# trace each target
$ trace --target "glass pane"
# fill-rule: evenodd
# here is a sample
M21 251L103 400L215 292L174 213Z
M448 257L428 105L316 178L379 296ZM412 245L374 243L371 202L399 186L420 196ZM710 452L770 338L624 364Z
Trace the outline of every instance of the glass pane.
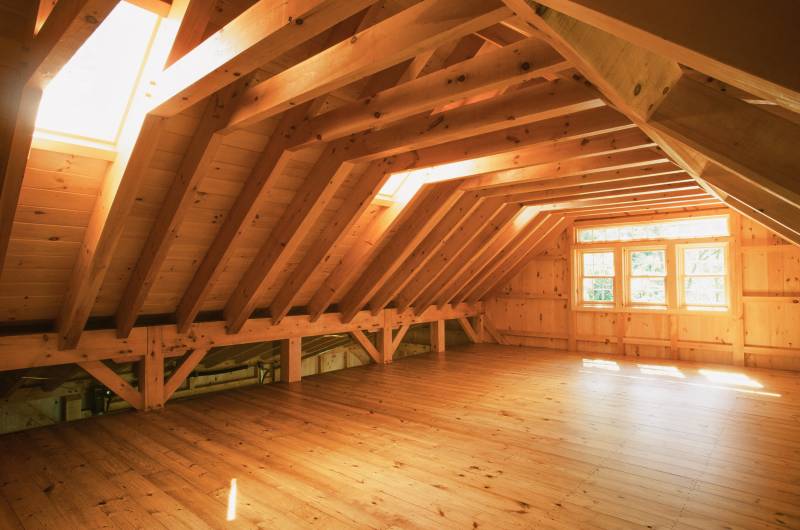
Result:
M725 274L725 256L723 247L693 247L684 249L684 266L685 274L689 275L698 274Z
M584 278L583 283L583 299L587 302L613 302L613 278Z
M631 266L631 274L636 276L649 275L647 276L664 275L666 272L666 264L665 262L666 254L665 250L646 250L642 251L634 251L630 252Z
M635 303L649 303L666 304L665 278L631 278L631 301Z
M686 305L726 305L724 277L688 277L684 279L684 286L685 290L684 295Z
M586 242L627 241L649 239L677 239L725 236L729 235L727 216L720 216L649 223L578 229L578 242Z
M614 252L587 252L583 254L583 276L614 276Z

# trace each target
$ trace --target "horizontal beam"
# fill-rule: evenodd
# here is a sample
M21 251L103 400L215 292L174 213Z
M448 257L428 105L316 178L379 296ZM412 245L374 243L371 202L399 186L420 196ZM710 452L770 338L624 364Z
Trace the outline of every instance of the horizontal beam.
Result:
M399 313L391 308L374 315L368 311L360 311L349 323L343 323L339 313L325 313L313 323L308 315L287 316L277 325L268 318L249 319L238 334L232 336L226 332L224 321L194 323L187 333L179 333L175 325L153 326L149 328L161 333L164 356L171 358L184 356L187 350L205 350L215 347L337 333L348 333L354 330L375 331L384 327L396 328L404 325L480 314L483 310L482 304L462 304L440 308L432 307L418 316L407 312ZM37 367L108 360L129 362L145 356L148 350L148 327L135 327L128 338L117 338L115 330L89 330L84 332L77 347L71 350L59 350L57 346L57 335L53 333L0 336L0 371L4 371Z

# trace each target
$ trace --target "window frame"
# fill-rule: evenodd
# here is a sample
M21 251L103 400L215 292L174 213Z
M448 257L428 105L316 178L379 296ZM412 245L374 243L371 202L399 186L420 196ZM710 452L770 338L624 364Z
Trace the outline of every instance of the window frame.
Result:
M704 312L723 313L730 311L731 303L731 280L730 247L729 242L709 242L703 242L683 243L675 245L676 249L678 304L678 309L684 311L692 313ZM690 305L686 303L686 296L685 279L688 277L721 277L723 278L723 284L725 301L723 305L715 305L711 304L701 305L694 304ZM722 274L698 274L688 275L685 273L684 260L685 262L684 250L692 248L715 248L723 248L724 265Z
M597 247L599 248L584 249L578 250L575 258L577 261L575 267L579 280L576 288L578 299L578 304L583 307L599 308L606 309L615 307L619 298L617 286L617 280L620 270L617 262L615 249L612 247ZM584 254L611 253L614 267L612 276L589 276L585 274L584 267ZM612 282L611 290L612 300L607 302L601 301L584 300L584 289L583 287L585 278L610 278Z
M672 280L674 275L670 274L672 266L670 266L671 254L669 249L670 245L664 244L660 245L625 245L621 248L625 267L623 277L625 288L624 306L632 308L667 309L670 305L670 292L669 285ZM654 251L664 251L665 266L663 275L643 275L633 276L632 253L640 251ZM654 302L634 301L632 298L632 280L635 278L663 278L664 282L664 302Z
M734 221L731 212L709 211L702 215L672 214L661 214L640 219L621 219L616 222L612 219L595 220L576 223L571 231L571 246L570 259L572 288L570 301L572 309L580 311L619 312L642 312L646 313L720 316L732 314L734 299L732 281L735 265L732 261L732 252ZM658 222L701 217L727 217L729 235L692 238L655 240L651 239L578 243L578 229L583 228ZM683 269L683 249L689 246L700 247L725 246L725 306L698 306L685 304L685 293ZM631 301L631 271L630 252L649 249L665 249L666 266L665 283L666 304ZM614 252L615 270L613 297L615 302L607 304L583 300L583 264L582 255L587 252L603 252Z

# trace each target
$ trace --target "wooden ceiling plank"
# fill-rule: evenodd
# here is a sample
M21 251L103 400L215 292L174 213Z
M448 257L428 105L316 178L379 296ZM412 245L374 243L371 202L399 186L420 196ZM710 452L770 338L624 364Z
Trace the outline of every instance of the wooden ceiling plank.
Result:
M445 267L414 304L415 313L419 314L427 308L435 303L441 307L444 303L439 304L439 298L453 285L456 278L480 256L483 249L491 245L520 212L522 208L516 204L506 204L497 214L493 216L489 223L483 226L476 234Z
M534 244L531 248L525 249L526 251L513 265L509 267L506 273L498 279L490 282L490 288L480 297L482 298L499 287L507 283L520 272L531 259L543 251L555 241L568 226L572 223L571 219L565 216L561 216L552 223L545 235Z
M479 300L491 286L497 277L504 275L509 269L521 256L547 233L558 218L557 214L540 212L532 219L521 233L496 257L483 268L474 281L460 296L467 300Z
M705 0L701 2L685 2L678 7L673 1L657 0L645 3L593 0L538 0L543 4L593 26L718 79L800 113L800 75L788 51L800 49L800 38L796 30L796 22L800 16L796 2L789 0L770 1L769 9L743 5L734 10L726 0Z
M541 41L530 39L513 46L475 57L388 89L367 96L358 101L320 115L297 126L292 135L292 145L296 148L318 141L328 141L364 130L385 126L389 123L410 117L440 105L496 88L504 87L541 76L544 72L557 71L568 66L562 57Z
M463 193L457 190L460 185L459 181L449 181L426 186L417 193L419 198L415 203L414 208L406 209L403 216L397 221L401 223L397 232L371 261L359 280L342 298L340 308L343 323L347 323L353 318L391 275L451 208Z
M372 161L349 193L345 202L337 211L335 215L324 227L320 235L276 295L270 305L270 316L277 322L287 315L297 295L340 238L347 232L371 204L394 169L392 158Z
M217 131L225 123L243 89L248 85L248 79L242 79L210 97L203 115L194 133L175 177L129 279L115 316L115 320L119 336L124 337L129 334L152 286L187 214L195 201L197 187L206 173L223 138Z
M290 50L315 37L373 4L377 0L290 0L278 2L271 0L260 0L170 66L155 82L153 107L151 113L162 116L173 116L199 102Z
M403 204L398 202L376 214L375 218L363 229L352 246L333 270L325 279L308 303L308 310L311 321L315 322L325 311L347 283L362 269L362 265L370 260L375 251L380 247L381 239L389 232L390 228L405 208ZM416 199L412 199L407 207L411 209Z
M369 301L369 308L375 314L386 307L401 289L413 278L416 273L426 266L427 262L444 243L463 220L472 215L481 202L480 197L477 193L466 193L461 197L436 226L414 250L397 270L378 290Z
M342 140L329 144L295 195L292 201L229 298L224 310L229 332L236 333L248 318L256 306L262 287L271 284L308 234L328 204L352 170L354 165L342 161Z
M450 302L455 303L456 295L468 286L472 284L475 278L486 264L490 263L527 225L530 218L526 219L530 215L526 209L521 209L511 223L507 224L501 231L498 236L480 250L474 259L453 276L453 280L442 292L436 300L436 305L441 307Z
M420 52L481 29L508 16L511 12L497 0L425 0L359 33L352 39L337 44L299 64L282 72L251 89L245 94L242 104L232 117L229 124L230 130L252 125L320 95L415 56Z
M416 273L406 284L394 298L397 309L402 312L409 308L425 291L447 266L480 232L482 228L490 223L492 219L503 207L503 202L495 199L482 200L480 204L469 216L463 217L457 227L443 243L438 250L427 262L424 267L419 268Z

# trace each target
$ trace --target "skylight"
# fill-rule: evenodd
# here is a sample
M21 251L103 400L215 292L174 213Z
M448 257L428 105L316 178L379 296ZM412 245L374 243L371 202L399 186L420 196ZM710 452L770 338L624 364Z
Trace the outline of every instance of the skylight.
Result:
M158 15L122 0L113 10L64 67L50 82L44 91L36 121L37 133L53 133L77 140L82 139L111 144L116 143L159 21Z

